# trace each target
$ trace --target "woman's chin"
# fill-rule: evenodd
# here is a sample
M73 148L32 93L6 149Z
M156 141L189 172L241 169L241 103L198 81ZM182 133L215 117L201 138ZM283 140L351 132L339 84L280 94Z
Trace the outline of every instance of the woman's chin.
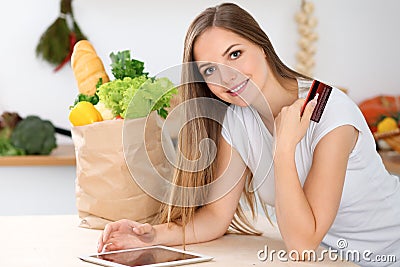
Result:
M242 107L246 107L250 106L250 104L245 102L241 102L237 103L233 103L236 105Z

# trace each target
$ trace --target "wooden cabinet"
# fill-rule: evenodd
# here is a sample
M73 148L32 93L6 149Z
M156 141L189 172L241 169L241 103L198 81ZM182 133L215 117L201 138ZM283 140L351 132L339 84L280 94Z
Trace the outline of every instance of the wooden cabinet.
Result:
M77 211L75 201L75 183L76 173L74 145L61 145L48 156L26 156L0 157L0 216L9 215L33 215L56 214L75 214Z

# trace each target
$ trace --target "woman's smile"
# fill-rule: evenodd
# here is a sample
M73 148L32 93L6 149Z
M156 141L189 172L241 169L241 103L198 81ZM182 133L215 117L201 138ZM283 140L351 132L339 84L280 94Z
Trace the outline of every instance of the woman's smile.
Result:
M230 90L226 91L232 96L237 96L244 91L247 87L247 86L249 79L246 79L246 80L230 89Z

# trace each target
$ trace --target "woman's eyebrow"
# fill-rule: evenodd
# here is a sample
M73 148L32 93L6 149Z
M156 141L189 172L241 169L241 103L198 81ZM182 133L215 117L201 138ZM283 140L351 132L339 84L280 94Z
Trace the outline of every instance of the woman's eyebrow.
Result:
M223 58L234 46L241 45L239 44L233 44L229 46L222 55ZM200 69L206 66L212 64L208 62L206 63L205 63L198 65L198 69Z
M241 44L232 44L234 45L230 45L225 51L222 55L223 57L229 52L231 48L235 46L239 45Z
M198 69L200 69L206 66L212 64L208 62L206 63L205 63L198 65Z

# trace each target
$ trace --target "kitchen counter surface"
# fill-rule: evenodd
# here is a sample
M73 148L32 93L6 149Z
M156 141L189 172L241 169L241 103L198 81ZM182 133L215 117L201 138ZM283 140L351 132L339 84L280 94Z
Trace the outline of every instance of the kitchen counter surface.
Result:
M0 266L15 267L48 267L53 266L64 267L94 267L98 265L81 261L77 256L95 253L100 231L82 228L78 227L79 219L77 215L44 215L42 216L6 216L0 217L0 233L1 237L0 250L3 254L0 258ZM253 236L229 234L219 239L205 243L188 245L186 250L213 256L214 261L188 265L201 267L216 266L242 267L249 266L357 266L352 263L340 261L333 261L326 257L323 262L287 262L279 261L275 252L273 260L269 258L264 262L258 259L257 255L260 250L264 250L267 245L269 253L273 250L278 251L284 249L284 245L277 229L272 227L265 218L264 222L258 223L258 228L264 231L264 236Z

